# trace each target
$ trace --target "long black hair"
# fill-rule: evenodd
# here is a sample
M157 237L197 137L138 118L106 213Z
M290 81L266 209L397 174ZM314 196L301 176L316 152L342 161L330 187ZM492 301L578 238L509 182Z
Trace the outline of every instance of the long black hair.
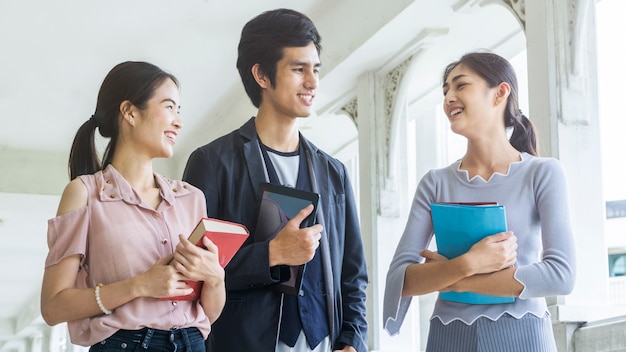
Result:
M451 71L457 66L462 64L484 79L489 87L493 88L503 82L507 82L511 89L507 102L504 121L506 127L514 127L509 141L514 148L521 152L526 152L532 155L538 156L538 141L534 126L531 120L526 116L522 112L519 108L517 78L514 69L508 60L496 54L485 52L473 52L464 55L459 60L449 64L444 71L443 78L443 82L445 83Z
M105 168L112 160L114 154L119 133L120 113L121 102L128 101L140 109L144 109L149 99L153 96L154 92L165 80L170 79L178 86L178 80L172 75L152 64L145 62L136 62L128 61L116 65L106 76L99 90L95 112L77 131L71 149L68 163L70 179L86 174L92 174ZM98 157L94 139L96 127L98 128L100 135L110 140L103 154L102 163Z

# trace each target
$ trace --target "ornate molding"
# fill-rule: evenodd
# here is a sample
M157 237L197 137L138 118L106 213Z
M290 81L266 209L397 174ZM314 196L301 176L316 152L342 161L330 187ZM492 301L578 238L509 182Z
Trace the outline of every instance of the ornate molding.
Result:
M574 75L580 75L581 68L583 60L583 52L586 42L585 38L582 38L587 34L586 32L589 22L585 17L589 14L589 7L594 5L595 1L589 0L574 0L570 2L569 10L572 19L569 23L569 33L571 33L571 44L570 51L572 58L571 73Z
M510 10L517 19L523 29L525 29L526 25L526 11L525 0L491 0L495 2L500 2L506 7Z
M411 55L397 66L386 74L384 77L383 85L384 93L384 105L385 139L385 150L390 150L390 143L392 131L394 115L394 105L396 104L399 86L413 58L413 55Z
M353 122L358 129L358 103L357 98L353 98L339 109L341 111L347 114L349 117Z
M374 101L361 102L369 111L368 118L373 119L372 130L367 132L375 134L375 144L372 148L375 157L376 168L377 210L380 215L386 217L397 217L399 213L397 182L397 176L393 171L395 162L393 149L395 145L392 141L398 131L398 120L404 118L406 113L406 90L408 85L407 76L411 75L416 64L418 57L441 36L445 35L449 32L448 28L433 27L425 29L416 35L414 39L375 72L372 71L371 89L375 91L371 97ZM350 110L347 106L345 110Z
M379 213L385 217L395 217L399 216L399 209L397 199L396 179L392 171L393 166L392 159L392 138L394 131L394 119L399 118L396 106L400 100L398 95L402 94L401 89L402 82L415 55L410 55L406 59L389 71L381 76L382 102L382 108L383 118L381 122L381 130L378 135L383 138L378 142L383 144L382 150L378 156L381 163L379 165L379 181L381 186L379 189Z
M474 9L478 7L482 7L491 4L496 4L501 5L509 9L516 18L522 27L525 28L526 17L525 0L460 0L452 6L453 10L456 12L462 12L469 13Z
M377 144L380 148L377 154L378 162L379 201L378 208L380 214L386 217L397 217L399 213L397 182L397 175L393 172L396 162L393 141L398 130L398 124L400 120L405 118L406 110L406 91L409 77L419 57L441 36L449 32L448 28L427 28L419 33L410 43L385 65L381 69L377 75L378 87L377 101L379 118L377 124L379 129L377 133Z
M594 110L586 97L590 79L594 72L595 68L590 67L590 62L595 62L595 35L593 28L595 21L593 13L594 0L555 0L553 6L549 25L555 28L555 47L557 95L558 118L566 125L588 125Z

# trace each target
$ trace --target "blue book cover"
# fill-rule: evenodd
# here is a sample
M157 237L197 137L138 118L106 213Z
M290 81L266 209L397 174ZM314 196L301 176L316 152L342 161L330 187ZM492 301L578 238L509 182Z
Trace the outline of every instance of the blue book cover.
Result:
M477 242L487 236L507 231L506 215L504 206L493 203L431 203L431 213L434 231L438 252L447 258L451 259L465 253ZM515 301L514 297L495 296L468 292L442 292L438 295L441 299L470 304L491 304L510 303Z

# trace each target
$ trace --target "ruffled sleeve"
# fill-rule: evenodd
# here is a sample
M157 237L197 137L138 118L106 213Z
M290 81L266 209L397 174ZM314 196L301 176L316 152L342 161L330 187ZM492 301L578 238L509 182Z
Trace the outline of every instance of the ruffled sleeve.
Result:
M48 221L48 229L47 238L49 251L45 263L45 268L59 263L63 259L69 256L80 254L81 259L85 257L87 250L87 237L89 220L88 207L86 206L76 210L56 217Z
M392 337L398 333L411 303L412 297L403 297L402 293L406 269L409 265L424 262L424 258L419 255L420 251L427 248L433 236L432 223L430 219L430 203L434 198L436 186L436 178L431 171L424 176L417 188L406 225L387 274L383 308L383 321L384 327Z

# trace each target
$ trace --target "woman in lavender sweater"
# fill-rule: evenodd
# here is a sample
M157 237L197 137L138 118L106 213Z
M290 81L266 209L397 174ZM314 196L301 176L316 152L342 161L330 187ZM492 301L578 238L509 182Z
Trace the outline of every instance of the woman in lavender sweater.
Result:
M492 295L516 297L513 303L495 304L467 304L437 299L431 321L426 351L556 351L548 309L544 297L569 294L573 288L575 279L575 252L569 214L566 180L562 167L556 159L538 157L534 127L531 121L519 111L517 79L510 63L498 55L480 52L467 54L446 68L443 77L444 109L453 131L467 138L467 150L463 157L447 167L429 171L421 180L416 191L407 223L388 272L384 300L384 327L392 336L398 333L411 301L411 297L438 291L473 292ZM450 260L427 248L434 234L429 205L434 202L497 202L506 208L508 231L489 236L477 243L465 254ZM510 140L506 131L511 129Z

